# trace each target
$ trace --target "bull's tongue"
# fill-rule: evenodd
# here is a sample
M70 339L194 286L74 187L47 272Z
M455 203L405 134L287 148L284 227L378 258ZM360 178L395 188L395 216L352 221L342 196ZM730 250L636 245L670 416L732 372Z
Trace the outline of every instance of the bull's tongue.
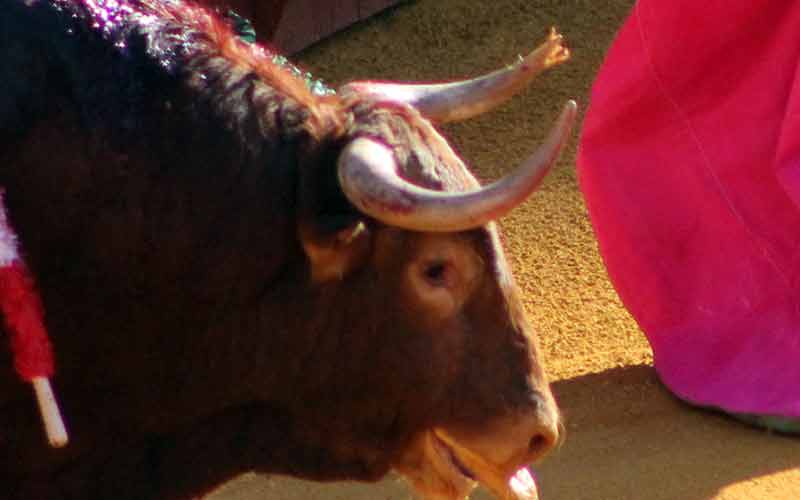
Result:
M520 500L537 500L539 499L537 487L534 479L528 469L523 467L516 472L510 479L508 484L509 488L516 496Z

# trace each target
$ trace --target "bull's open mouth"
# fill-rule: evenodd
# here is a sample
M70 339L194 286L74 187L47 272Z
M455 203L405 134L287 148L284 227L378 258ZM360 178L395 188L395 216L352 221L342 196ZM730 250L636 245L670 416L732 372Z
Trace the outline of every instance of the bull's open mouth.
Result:
M453 449L444 442L436 433L432 433L433 442L436 450L443 459L443 461L451 466L455 473L459 474L472 481L478 481L478 479L474 473L465 465L461 461Z
M511 474L505 473L495 466L489 463L460 445L445 434L433 431L434 437L448 452L454 467L467 477L471 477L493 492L496 497L501 500L538 500L538 490L532 475L527 467L522 467Z
M506 472L478 456L456 442L443 432L432 430L421 435L403 464L398 464L397 469L412 482L413 486L424 500L465 500L479 483L490 491L500 500L538 500L538 493L535 482L529 470L524 466L515 471Z

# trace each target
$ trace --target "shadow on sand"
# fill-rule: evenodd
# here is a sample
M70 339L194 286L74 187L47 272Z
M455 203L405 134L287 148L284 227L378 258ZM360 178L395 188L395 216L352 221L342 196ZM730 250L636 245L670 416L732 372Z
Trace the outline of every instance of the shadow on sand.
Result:
M800 467L800 439L776 434L750 427L718 413L696 409L678 400L661 385L652 367L643 365L623 367L555 382L553 387L565 415L567 435L563 446L538 467L542 499L565 499L620 500L631 499L698 500L724 496L725 489L743 482L749 488L758 487L759 478ZM796 478L781 489L780 496L791 492L793 498L800 498L800 485ZM764 495L753 494L752 498L791 498L770 496L766 490Z

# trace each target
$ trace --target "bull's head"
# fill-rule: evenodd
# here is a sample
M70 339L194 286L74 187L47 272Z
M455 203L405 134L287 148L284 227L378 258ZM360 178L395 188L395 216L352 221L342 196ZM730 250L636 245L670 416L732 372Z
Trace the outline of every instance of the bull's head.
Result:
M358 365L368 356L371 367L355 394L346 395L357 409L362 443L378 435L391 455L390 465L407 477L426 499L462 499L480 482L501 498L536 498L536 489L525 465L545 455L559 439L559 414L540 364L534 332L526 321L517 289L502 250L495 220L526 200L555 161L574 121L576 104L568 103L547 141L514 172L486 187L482 188L431 123L464 119L492 108L526 85L534 74L569 57L555 31L543 45L516 65L471 81L436 85L408 85L355 82L341 89L351 122L335 148L336 177L305 182L307 213L299 233L310 264L309 278L322 296L350 297L358 306L342 328L370 335L352 363ZM371 397L392 408L374 408L369 403Z

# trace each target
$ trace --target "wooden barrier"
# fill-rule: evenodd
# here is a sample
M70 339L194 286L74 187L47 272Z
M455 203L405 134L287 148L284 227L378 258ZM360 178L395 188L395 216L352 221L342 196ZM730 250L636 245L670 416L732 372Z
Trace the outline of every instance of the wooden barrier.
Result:
M358 21L366 18L403 0L205 0L205 3L222 8L230 8L253 23L260 41L266 42L287 54L294 53Z

